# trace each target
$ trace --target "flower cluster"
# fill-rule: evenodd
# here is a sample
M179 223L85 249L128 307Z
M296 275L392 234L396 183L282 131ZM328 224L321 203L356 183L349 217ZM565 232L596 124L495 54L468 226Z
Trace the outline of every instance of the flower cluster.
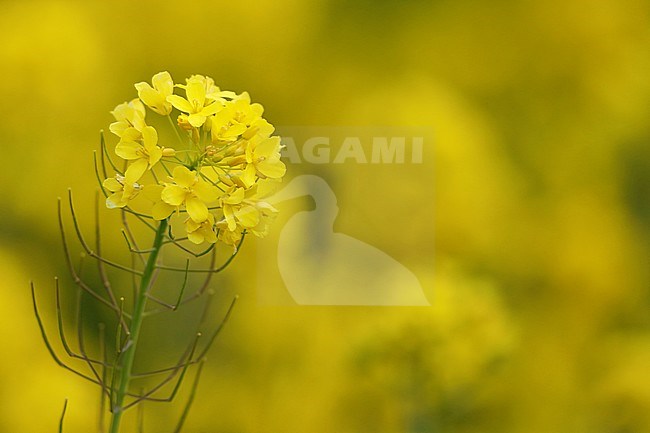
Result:
M103 181L107 207L133 209L136 200L145 199L145 210L137 210L156 220L163 220L175 214L182 215L187 238L194 243L214 243L219 240L234 247L246 231L260 237L266 234L269 223L277 212L264 198L272 189L272 184L281 181L287 168L280 159L280 137L272 135L275 128L262 117L263 108L260 104L252 103L248 94L220 90L209 76L193 75L182 84L174 84L169 72L160 72L153 77L151 84L144 82L135 84L139 97L119 105L112 111L115 121L108 129L120 139L115 148L115 154L124 160L123 169L116 168L116 175ZM168 117L171 140L163 137L154 126L148 124L146 117L148 109L162 118Z

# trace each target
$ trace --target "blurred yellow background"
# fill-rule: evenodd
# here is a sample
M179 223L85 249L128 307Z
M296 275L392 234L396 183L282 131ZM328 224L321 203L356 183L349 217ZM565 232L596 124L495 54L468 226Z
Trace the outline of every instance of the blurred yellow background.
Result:
M213 348L187 426L186 432L261 433L568 432L650 432L650 84L650 3L641 0L497 1L281 0L258 2L189 1L185 2L0 1L0 144L3 156L0 223L0 271L4 278L0 308L0 432L48 432L56 429L64 398L70 398L66 432L94 432L99 392L54 364L42 343L31 309L28 281L35 281L48 327L54 325L51 277L66 274L56 221L56 199L72 186L87 230L92 230L92 203L96 186L91 157L116 105L135 96L132 84L167 69L178 82L193 73L211 75L222 89L245 90L265 106L265 117L275 125L390 125L431 126L435 131L433 170L417 184L391 179L395 191L408 188L421 212L409 226L372 233L348 220L346 229L381 247L404 234L436 250L406 251L423 283L434 288L432 307L269 307L256 304L255 253L248 247L216 285L219 315L234 292L242 296L232 319ZM168 432L187 395L187 388L173 405L146 405L146 431ZM380 200L382 191L372 191L346 200ZM122 246L118 233L111 245ZM435 225L422 215L435 215Z

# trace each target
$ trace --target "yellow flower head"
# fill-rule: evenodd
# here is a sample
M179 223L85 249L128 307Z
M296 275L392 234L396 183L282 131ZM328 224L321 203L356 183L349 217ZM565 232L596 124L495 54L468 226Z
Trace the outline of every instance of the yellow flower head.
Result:
M135 84L139 97L119 105L112 112L116 121L110 125L111 132L120 137L114 152L125 161L124 173L111 163L118 174L103 181L103 189L107 196L106 203L109 208L126 208L144 206L144 211L138 208L137 212L159 220L170 218L173 213L187 212L183 226L188 240L194 244L220 242L236 246L245 232L264 237L277 211L263 200L261 184L279 182L287 170L280 158L281 147L279 137L273 136L274 128L263 116L264 112L262 105L252 102L247 92L222 91L209 76L192 75L182 84L174 84L170 73L163 71L153 76L151 83L141 82ZM145 119L148 109L160 116L176 115L177 122L159 130L146 124ZM176 149L167 143L178 142ZM131 202L139 194L138 200Z

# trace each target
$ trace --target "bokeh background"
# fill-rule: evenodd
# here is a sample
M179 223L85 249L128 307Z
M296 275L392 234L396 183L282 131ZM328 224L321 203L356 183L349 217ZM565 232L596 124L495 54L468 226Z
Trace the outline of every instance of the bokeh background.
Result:
M55 365L43 345L31 309L28 281L35 280L47 325L54 325L52 276L65 274L56 221L56 198L73 187L84 224L91 231L95 182L91 155L115 105L134 96L133 84L166 69L179 81L193 73L210 74L222 88L248 92L265 106L267 119L277 125L433 126L436 135L431 173L415 184L392 178L394 188L408 188L420 212L409 225L369 233L362 220L346 222L346 229L381 247L405 236L419 239L423 247L398 252L417 265L418 276L435 290L431 308L406 308L261 306L256 303L256 256L250 247L216 284L215 324L234 292L241 296L236 312L212 351L185 431L234 433L279 432L414 433L418 432L633 433L650 432L650 58L650 3L641 0L435 1L312 0L155 2L0 1L0 146L2 150L0 232L1 301L0 306L0 432L55 432L64 398L70 398L66 432L95 432L98 391ZM186 388L174 405L146 405L146 431L168 432L188 393ZM355 197L367 208L382 193L374 191ZM107 235L109 248L123 247L121 237ZM171 333L157 336L162 343L181 336Z

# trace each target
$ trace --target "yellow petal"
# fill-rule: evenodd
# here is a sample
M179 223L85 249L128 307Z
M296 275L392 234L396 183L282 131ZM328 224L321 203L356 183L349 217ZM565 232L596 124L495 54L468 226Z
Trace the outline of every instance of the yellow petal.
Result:
M153 76L152 81L153 87L165 96L173 94L173 86L174 86L172 78L169 72L163 71Z
M188 82L185 89L186 91L187 100L193 105L200 109L203 107L205 100L205 93L206 91L205 84L202 80L195 78L191 78Z
M193 232L197 230L201 227L201 223L196 222L190 218L189 218L185 221L185 225L186 231L187 233Z
M219 98L223 98L234 99L238 96L235 92L229 91L220 91L217 87L217 92L214 93L213 97L214 99Z
M235 220L234 213L231 206L224 206L223 209L224 216L227 223L228 229L229 231L233 231L235 230L237 225Z
M188 214L195 222L201 222L207 220L209 214L207 206L204 202L197 198L193 197L187 198L185 206Z
M129 117L132 119L138 117L142 117L140 118L144 119L146 112L145 108L143 104L139 99L135 98L129 102L128 107L133 110L129 113Z
M133 127L127 127L123 132L121 137L123 141L136 141L141 139L142 137L142 132L139 130Z
M256 134L262 137L268 137L273 133L275 129L269 122L262 118L258 118L252 123L248 129L243 135L244 138L249 139L253 138Z
M139 83L135 83L134 86L138 92L149 89L154 90L151 85L146 82L137 82ZM144 102L145 104L147 103L145 102Z
M166 115L171 112L172 104L166 101L166 96L151 87L146 83L137 83L136 86L140 99L155 112L162 115Z
M158 92L154 89L146 82L138 82L134 86L138 92L138 95L142 102L148 106L155 106L160 100L160 96Z
M205 241L212 244L216 242L217 240L216 234L214 232L211 227L208 229L204 229L204 233Z
M147 126L142 130L142 134L145 146L146 147L148 146L146 145L152 146L156 145L158 141L158 137L156 129L151 126Z
M233 124L224 131L220 135L225 138L230 138L237 137L245 132L247 129L246 125L242 124Z
M212 115L220 111L223 107L221 103L217 101L207 106L202 108L199 113L200 114L207 117L208 116Z
M107 197L106 201L106 205L108 209L120 208L124 207L126 204L123 200L123 193L121 192L117 192Z
M126 201L130 200L136 197L141 189L133 187L136 184L128 184L128 183L124 185L123 200Z
M250 109L252 114L255 118L260 117L263 113L264 109L262 105L258 103L254 103L250 105Z
M200 230L199 230L191 232L187 232L187 238L193 243L198 245L199 244L203 243L205 239L203 235Z
M200 230L204 238L204 240L210 243L215 243L217 240L217 238L213 228L214 226L214 216L211 214L209 214L208 220L204 221L201 226Z
M175 206L180 206L185 200L187 193L185 189L179 186L175 185L168 185L161 191L161 197L164 202L170 205Z
M153 127L149 126L142 131L144 143L144 147L149 156L148 161L150 167L154 165L159 161L162 156L162 149L156 145L158 140L157 132Z
M122 121L117 121L119 122L114 122L109 125L109 130L114 134L119 137L121 137L123 133L124 130L128 128L128 124Z
M216 112L213 121L213 127L218 128L226 125L233 119L234 113L230 105L222 106L221 105L221 109Z
M258 169L260 173L269 178L276 179L283 177L286 172L286 167L284 163L278 158L271 158L259 162L257 165L257 169Z
M180 165L175 167L173 171L173 179L176 184L186 188L190 188L196 181L196 171L191 171L185 166Z
M230 204L239 204L244 198L244 190L240 188L235 188L235 189L225 196L225 198L222 198L223 203Z
M269 158L274 155L279 154L280 150L280 137L274 136L261 141L255 148L254 151L255 156L259 158L260 157Z
M201 114L190 114L188 117L188 121L192 126L197 128L202 126L205 122L207 117Z
M248 228L254 227L258 224L259 220L259 213L255 207L251 206L243 206L235 212L235 215L243 227Z
M245 91L236 97L236 102L242 101L243 103L248 104L250 103L250 97L248 93L248 92Z
M146 150L149 154L148 163L149 163L149 167L153 167L161 158L163 154L163 150L157 146L155 146L150 149Z
M270 215L278 212L278 210L269 203L264 201L260 201L256 203L256 207L265 215Z
M220 194L220 190L216 187L203 180L200 180L194 185L193 190L194 194L201 200L206 203L210 203L216 201Z
M171 215L175 208L172 206L162 201L158 201L153 205L152 210L152 217L156 220L163 220Z
M104 188L108 189L109 191L114 192L120 191L123 189L123 185L114 178L108 178L104 180L102 184Z
M181 111L186 113L190 113L193 109L191 104L185 99L177 95L171 95L166 98L168 102L169 102L177 109Z
M148 162L143 159L139 159L132 162L127 169L125 173L125 184L132 184L138 181L142 176L148 168Z
M253 163L255 158L254 151L259 141L259 137L255 137L255 138L249 141L246 145L245 153L246 157L246 162L249 163Z
M117 121L121 121L126 119L128 110L129 110L128 104L129 103L126 102L119 104L111 111L111 113Z
M280 182L276 180L270 180L262 180L258 181L256 189L257 189L257 196L262 198L265 197L269 197L277 192L280 185Z
M135 142L131 141L120 141L116 146L115 153L122 158L128 160L135 160L141 157L138 151L141 151L142 147L141 145Z
M248 188L254 184L257 177L256 169L254 165L249 163L246 167L246 168L240 177L240 179L244 184L247 188Z

